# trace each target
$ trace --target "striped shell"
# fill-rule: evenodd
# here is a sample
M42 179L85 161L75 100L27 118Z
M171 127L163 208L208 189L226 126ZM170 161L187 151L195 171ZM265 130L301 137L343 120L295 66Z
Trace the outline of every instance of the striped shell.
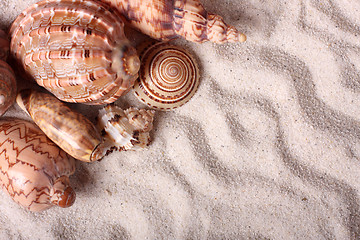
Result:
M87 162L98 160L102 157L102 152L98 152L98 147L102 141L102 137L96 127L83 115L70 109L67 105L48 93L44 93L28 89L20 91L17 98L17 102L20 107L31 116L34 121L43 132L55 143L66 152L70 155L79 160Z
M199 69L196 60L183 48L165 43L157 43L147 48L140 54L141 64L139 80L134 84L134 92L137 98L152 108L160 110L170 110L181 106L187 102L195 93L199 84Z
M0 30L0 60L6 61L9 54L9 52L10 42L9 42L7 34L2 30Z
M106 106L102 109L100 109L98 119L98 128L101 129L104 136L104 149L107 149L107 153L111 152L115 150L122 151L133 149L144 148L150 144L150 137L149 133L153 127L152 123L155 112L152 110L139 109L135 108L130 108L124 111L120 108L112 104Z
M15 101L17 89L17 87L15 75L12 69L7 63L2 60L0 60L0 116L4 114L7 110Z
M15 20L10 29L11 40L10 51L24 68L36 81L40 85L48 90L61 100L68 102L75 102L96 105L114 102L120 96L126 93L132 86L136 78L140 63L136 51L125 37L123 29L124 25L119 14L113 11L105 4L96 1L86 0L45 0L31 6L27 9Z
M121 12L124 16L126 20L131 26L136 28L140 31L158 40L169 40L181 36L187 40L200 43L210 41L217 43L236 42L245 42L246 36L238 31L235 27L227 25L221 16L214 14L208 13L204 8L199 0L101 0L110 4Z
M75 172L75 163L73 159L68 157L66 153L60 149L44 135L42 131L33 123L23 120L11 118L5 118L0 120L0 184L5 192L7 192L14 201L31 211L41 211L49 208L55 205L62 207L69 207L75 202L75 193L69 184L69 176Z

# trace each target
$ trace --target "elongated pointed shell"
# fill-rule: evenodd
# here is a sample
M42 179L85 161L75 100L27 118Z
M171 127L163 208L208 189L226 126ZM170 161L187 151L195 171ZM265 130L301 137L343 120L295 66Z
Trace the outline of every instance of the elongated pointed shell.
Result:
M36 81L39 85L47 89L62 101L92 104L104 104L113 102L120 96L128 91L132 86L136 78L140 63L135 49L130 45L123 32L123 23L120 16L106 5L97 1L85 0L45 0L31 6L27 9L15 20L10 29L11 40L10 51L24 68Z
M190 99L195 93L199 84L199 69L196 61L191 54L181 47L172 45L165 43L157 43L145 49L140 56L141 60L141 64L139 80L134 84L134 93L138 99L152 108L160 110L170 110L181 106L190 100Z
M246 36L238 31L235 27L227 25L221 16L214 14L208 13L204 8L199 0L123 0L101 0L110 4L119 10L125 17L128 23L142 32L158 40L169 40L181 36L187 40L200 43L210 41L217 43L236 42L245 42Z
M108 153L116 150L121 151L147 147L150 143L150 137L149 133L152 129L153 125L152 125L154 114L153 110L130 108L125 111L112 104L105 107L99 111L98 122L98 128L102 130L104 141L103 149Z
M14 201L31 211L41 211L49 208L55 205L62 207L69 207L75 202L75 193L69 184L69 176L75 172L75 164L74 159L69 157L66 153L59 148L33 123L23 120L11 118L4 118L0 120L0 184L5 192L7 192Z
M0 116L4 114L7 110L15 101L17 89L17 87L15 75L12 69L7 63L2 60L0 60Z
M49 138L70 155L79 160L89 162L99 160L102 156L98 154L97 149L102 140L100 133L96 128L84 115L72 110L65 104L50 94L28 89L20 91L17 98L18 105L31 116L34 121L39 127Z
M10 42L9 42L7 34L2 30L0 30L0 60L6 61L9 54Z

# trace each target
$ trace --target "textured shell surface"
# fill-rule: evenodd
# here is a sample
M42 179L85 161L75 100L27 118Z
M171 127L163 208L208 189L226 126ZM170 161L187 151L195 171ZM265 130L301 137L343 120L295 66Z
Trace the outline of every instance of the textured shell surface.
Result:
M75 161L59 148L33 123L23 120L12 118L4 118L0 120L0 183L4 191L8 193L12 199L30 211L41 211L49 208L55 205L62 207L69 207L75 202L75 193L69 184L69 176L75 172Z
M5 62L2 60L0 60L0 116L4 114L7 110L15 101L17 91L17 87L16 78L14 72L10 66Z
M109 153L115 150L121 151L133 149L131 150L147 147L150 143L150 137L149 133L153 127L152 123L155 112L152 110L139 109L135 108L131 108L124 110L112 104L106 106L99 111L98 122L98 128L101 129L104 136L104 143L103 148L105 152Z
M190 99L195 93L199 84L199 68L197 62L193 56L187 51L184 48L166 43L160 42L147 47L143 47L139 49L140 53L141 63L139 78L134 85L134 93L138 99L152 108L160 110L170 110L181 106L190 100Z
M6 61L9 54L10 43L8 37L8 36L4 31L0 29L0 60Z
M123 28L124 24L119 13L113 10L107 5L98 1L84 0L45 0L31 6L21 13L13 23L9 32L11 37L10 51L26 72L34 78L39 85L45 88L63 101L85 103L94 105L114 102L120 96L126 93L132 86L137 76L140 64L136 51L125 37Z
M98 160L103 156L98 154L97 150L102 140L102 137L96 127L83 115L69 108L66 104L50 94L41 92L34 90L27 89L19 92L16 100L19 106L31 116L34 121L43 132L55 143L67 153L76 159L87 162Z
M199 0L111 0L101 0L110 4L119 10L125 17L128 23L142 32L158 40L169 40L181 36L187 40L200 43L210 41L217 43L236 42L245 42L246 36L234 27L226 24L221 16L207 12Z

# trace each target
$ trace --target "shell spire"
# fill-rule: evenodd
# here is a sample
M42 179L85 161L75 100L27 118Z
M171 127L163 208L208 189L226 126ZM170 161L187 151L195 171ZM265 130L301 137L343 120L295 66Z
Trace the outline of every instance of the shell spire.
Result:
M169 40L181 36L187 40L200 43L210 41L215 43L238 42L242 42L246 41L246 36L240 32L233 26L226 24L221 16L207 12L199 0L134 0L130 1L126 0L101 0L108 3L119 10L129 24L143 33L148 35L153 38L160 40Z

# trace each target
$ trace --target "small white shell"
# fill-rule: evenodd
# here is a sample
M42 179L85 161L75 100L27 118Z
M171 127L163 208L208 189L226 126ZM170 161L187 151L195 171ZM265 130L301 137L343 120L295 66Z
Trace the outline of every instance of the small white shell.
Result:
M160 110L170 110L181 106L187 102L195 93L199 84L199 71L197 62L186 50L178 46L171 45L167 43L157 43L144 50L140 57L141 63L139 79L135 83L133 88L135 94L138 99L153 108Z
M123 151L131 149L144 148L150 144L150 140L149 131L151 131L153 126L152 124L155 111L150 110L131 108L124 110L112 104L105 107L99 111L98 122L98 128L101 129L104 139L104 143L103 150L109 153L115 150Z

